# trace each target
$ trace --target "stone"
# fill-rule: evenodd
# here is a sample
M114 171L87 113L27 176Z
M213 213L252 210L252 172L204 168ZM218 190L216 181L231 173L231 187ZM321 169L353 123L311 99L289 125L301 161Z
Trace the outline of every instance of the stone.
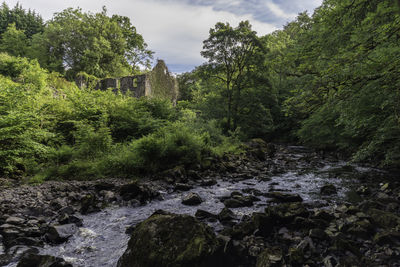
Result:
M204 210L198 209L195 214L195 217L200 220L216 221L217 219L217 215L216 215Z
M273 247L271 248L266 248L257 258L256 267L265 267L280 266L284 266L283 252L282 252L281 248L277 247Z
M76 225L74 224L64 224L66 225L50 226L46 236L49 241L53 243L62 243L68 240L72 235L76 233L78 229Z
M269 192L265 194L265 196L273 199L275 203L276 202L284 203L293 202L301 202L304 200L297 194L292 194L280 192Z
M17 217L10 216L12 217L8 217L5 222L7 224L17 225L21 225L24 224L25 220L25 219Z
M324 240L328 240L329 238L329 237L325 231L321 229L317 228L316 228L309 230L309 236L314 239Z
M203 186L212 186L218 183L217 182L215 179L205 179L201 181L200 185Z
M276 223L288 224L293 222L296 217L300 217L307 218L309 214L308 210L307 210L301 202L296 202L292 203L284 203L274 206L266 207L265 212L272 220L276 221Z
M337 194L337 188L332 184L327 184L323 186L322 186L320 190L320 194L323 195L330 195Z
M18 264L17 267L68 267L72 267L72 264L65 262L65 260L61 258L56 257L47 255L39 255L30 253L26 253L28 254L23 255Z
M221 211L218 215L218 220L222 223L234 220L236 219L236 215L229 209L225 207Z
M94 194L88 194L84 196L83 196L80 201L81 203L81 207L80 212L83 214L88 214L88 213L100 211L100 209L98 206L99 202L97 198Z
M192 185L184 183L176 183L174 189L176 191L188 191L192 189L193 187Z
M83 220L73 215L62 214L60 218L59 216L58 222L63 225L64 224L70 224L72 223L79 227L83 226Z
M115 188L115 185L113 183L105 181L101 181L103 182L100 182L94 185L96 191L99 192L105 190L105 191L109 191Z
M201 267L205 266L216 267L223 266L222 259L219 255L220 244L212 229L206 225L198 221L193 217L187 215L165 214L154 214L138 225L137 225L130 238L127 249L118 262L117 267L142 267L165 266L186 266Z
M196 193L191 192L184 197L182 201L182 204L190 206L195 206L201 204L203 201L200 196Z
M399 226L400 222L400 217L392 213L372 208L373 209L369 209L367 213L371 216L371 220L376 224L381 227L386 228L393 228Z

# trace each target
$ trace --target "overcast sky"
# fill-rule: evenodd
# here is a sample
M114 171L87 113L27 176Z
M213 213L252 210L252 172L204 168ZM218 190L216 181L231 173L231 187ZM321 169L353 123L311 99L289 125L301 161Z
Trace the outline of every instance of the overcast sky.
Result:
M294 19L297 14L306 10L310 13L321 4L323 0L67 0L5 0L11 8L18 2L26 9L30 8L35 10L42 15L45 20L50 19L54 13L69 7L81 7L85 11L99 12L103 5L107 7L109 15L116 14L130 17L132 23L137 29L138 33L142 34L150 49L155 52L155 59L164 59L172 72L178 73L191 70L205 61L200 55L203 40L207 39L209 30L218 22L227 22L236 27L241 20L249 20L259 35L264 35L282 27L286 23Z

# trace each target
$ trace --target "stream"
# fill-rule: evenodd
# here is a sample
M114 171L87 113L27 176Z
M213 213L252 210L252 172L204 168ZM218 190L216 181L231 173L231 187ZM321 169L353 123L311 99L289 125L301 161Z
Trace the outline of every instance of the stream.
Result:
M125 233L127 228L144 220L155 211L160 209L174 213L194 215L198 209L206 210L214 214L218 213L224 208L224 204L220 201L221 197L228 196L235 191L239 191L245 195L255 189L259 192L278 191L288 192L292 194L299 194L303 199L305 203L318 203L322 206L336 205L337 202L351 201L351 193L359 184L358 179L354 178L372 170L372 169L349 164L343 161L323 160L319 161L317 167L311 165L302 160L311 153L301 147L288 147L289 153L285 153L286 157L296 163L294 167L277 174L261 180L256 177L235 182L227 177L222 177L217 180L218 183L212 186L198 186L187 192L160 192L162 197L143 206L127 207L109 207L100 212L82 216L83 225L76 234L65 243L55 246L48 245L40 249L40 254L46 254L61 257L75 266L116 266L118 260L126 249L129 239L129 235ZM270 199L262 195L256 195L260 199L251 207L238 208L232 209L239 219L244 215L249 215L254 212L263 210L270 203ZM186 206L181 203L184 196L190 192L196 192L204 201L198 206ZM320 188L327 183L335 185L338 191L337 195L330 197L324 197L319 194ZM223 227L218 223L209 224L218 232ZM13 263L9 267L17 265ZM278 155L276 161L280 160Z

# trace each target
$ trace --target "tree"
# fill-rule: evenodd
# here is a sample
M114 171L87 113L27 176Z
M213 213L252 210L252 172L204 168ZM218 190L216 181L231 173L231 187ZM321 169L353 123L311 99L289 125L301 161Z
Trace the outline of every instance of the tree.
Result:
M115 16L111 17L107 16L107 11L104 7L102 12L94 14L90 13L84 13L79 9L75 9L69 8L55 15L46 28L42 36L34 36L32 46L40 48L41 52L36 55L41 65L51 70L62 72L66 71L69 78L74 78L78 72L83 72L101 78L109 76L121 76L131 74L140 65L148 65L152 55L151 51L147 50L147 46L142 37L130 23L129 19L125 17Z
M17 30L15 24L15 23L9 25L6 31L2 35L0 42L0 52L5 52L11 55L16 56L25 56L26 54L27 49L28 45L28 41L26 36L22 30Z
M44 28L43 18L34 11L30 10L26 11L18 2L13 9L10 9L4 1L0 7L0 36L5 32L6 32L9 25L14 23L17 30L22 30L25 34L28 39L32 38L33 35L39 33L43 32Z
M204 41L203 50L201 53L202 56L208 59L207 67L211 70L212 76L220 80L224 83L227 103L227 128L230 130L235 129L237 125L237 111L239 103L241 99L241 92L243 88L243 84L246 74L250 69L251 61L257 49L261 48L260 43L255 31L252 31L249 21L241 21L236 29L232 27L227 23L217 23L214 28L210 29L209 38ZM232 126L232 118L235 120Z

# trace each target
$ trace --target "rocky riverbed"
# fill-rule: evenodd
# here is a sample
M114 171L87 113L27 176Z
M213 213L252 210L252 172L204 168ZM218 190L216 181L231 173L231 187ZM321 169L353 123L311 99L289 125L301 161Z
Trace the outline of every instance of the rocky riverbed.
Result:
M400 216L400 189L396 175L381 170L349 164L332 157L324 157L306 148L270 145L255 141L249 144L247 154L216 160L211 159L208 165L191 170L178 167L153 177L149 177L138 182L118 179L93 181L49 182L36 186L26 185L14 185L5 179L0 185L0 266L149 266L323 266L400 266ZM164 250L171 247L170 241L186 245L173 249Z

